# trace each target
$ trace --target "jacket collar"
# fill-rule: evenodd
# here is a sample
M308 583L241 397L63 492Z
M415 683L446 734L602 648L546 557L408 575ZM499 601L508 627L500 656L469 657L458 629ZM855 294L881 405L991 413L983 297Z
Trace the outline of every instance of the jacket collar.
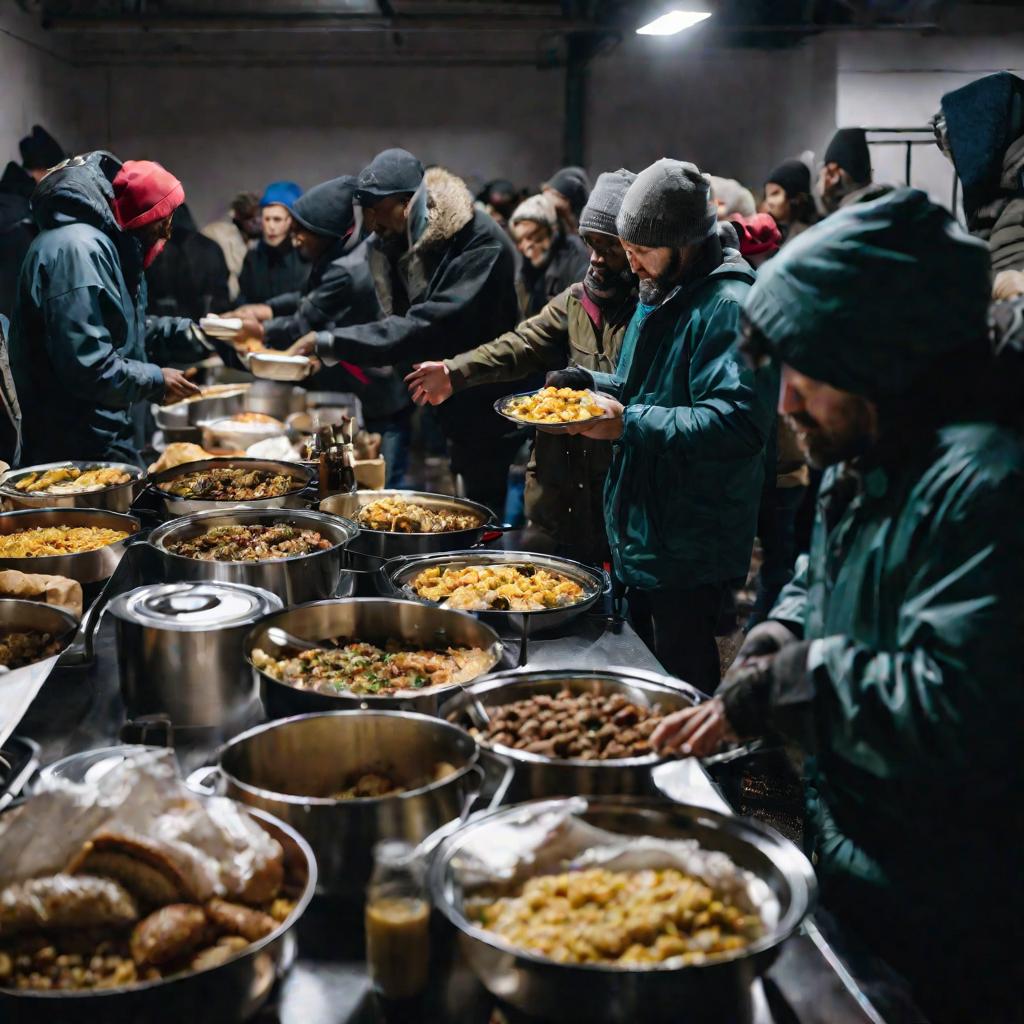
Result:
M695 291L704 286L708 281L721 277L738 278L752 284L755 280L755 272L736 250L729 248L723 249L717 235L713 233L706 241L697 261L684 278L652 313L652 315L663 309L689 299Z

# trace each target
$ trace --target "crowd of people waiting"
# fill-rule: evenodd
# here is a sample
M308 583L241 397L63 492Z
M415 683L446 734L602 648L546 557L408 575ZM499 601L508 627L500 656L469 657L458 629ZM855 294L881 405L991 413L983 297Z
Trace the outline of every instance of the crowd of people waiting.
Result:
M809 836L826 906L912 984L914 997L934 1021L1019 1021L1016 954L997 923L1019 907L1019 760L1012 751L1021 719L1024 642L1023 418L1024 280L1024 80L1000 72L943 96L935 134L961 177L967 230L920 191L874 183L865 132L842 128L829 143L816 180L804 159L787 159L764 177L761 204L737 181L705 175L693 162L663 158L643 170L607 169L592 184L582 168L562 168L534 195L496 179L475 198L460 178L401 149L386 149L358 173L302 189L288 181L236 197L228 218L197 232L179 182L160 165L94 152L70 158L38 128L0 182L0 312L4 338L5 458L20 465L66 458L136 458L133 412L141 402L179 400L197 389L177 367L234 347L206 339L195 323L205 312L231 312L244 322L238 341L292 348L321 362L313 386L360 391L398 480L404 471L412 404L436 406L453 472L467 495L499 511L523 432L493 412L496 397L546 383L598 391L607 415L568 434L535 436L526 480L527 547L610 566L632 623L668 671L715 696L666 720L652 738L658 748L701 757L737 740L775 735L800 753L806 775ZM756 535L763 550L759 590L744 644L723 679L715 637L736 620L732 593L748 574Z

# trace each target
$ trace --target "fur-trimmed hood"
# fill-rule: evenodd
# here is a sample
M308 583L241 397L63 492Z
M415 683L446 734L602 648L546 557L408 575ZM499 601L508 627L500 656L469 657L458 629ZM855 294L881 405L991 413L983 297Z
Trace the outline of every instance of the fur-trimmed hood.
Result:
M413 198L408 224L409 252L421 252L452 239L474 216L473 198L468 188L461 179L443 168L435 167L426 171L422 184Z

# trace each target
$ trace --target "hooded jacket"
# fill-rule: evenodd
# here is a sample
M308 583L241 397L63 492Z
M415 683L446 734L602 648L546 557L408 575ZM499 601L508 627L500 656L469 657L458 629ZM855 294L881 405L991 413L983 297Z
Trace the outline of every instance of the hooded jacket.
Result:
M269 246L263 238L246 254L239 277L239 287L238 304L263 303L276 296L302 290L309 275L310 266L287 237L282 243L276 246Z
M589 262L589 256L586 245L578 234L569 234L558 225L545 266L536 268L528 260L522 259L516 282L520 305L520 313L523 318L530 317L540 312L546 304L585 276Z
M736 350L741 309L755 274L734 249L722 250L716 234L709 237L695 270L647 315L639 306L626 332L614 377L595 373L596 387L613 395L625 406L622 436L615 442L605 493L605 513L615 573L624 584L641 589L685 589L742 578L748 571L765 468L765 444L774 426L779 372L769 366L754 372L742 364Z
M449 358L513 328L519 319L515 289L515 255L511 241L489 215L474 208L471 194L461 180L442 168L431 168L414 197L407 227L406 250L394 261L378 239L370 237L369 264L383 318L370 324L337 328L318 337L318 353L364 366L381 366ZM478 446L483 439L511 434L515 428L493 411L493 402L506 391L501 387L481 387L455 397L438 408L438 417L449 439Z
M0 315L12 316L17 288L17 283L22 263L36 233L28 200L19 195L0 193Z
M10 337L11 366L23 416L23 465L71 458L134 461L132 405L161 396L164 382L159 367L147 359L187 361L205 354L188 321L171 318L146 319L147 293L140 242L119 228L111 208L112 184L121 163L109 153L95 152L74 159L39 184L31 204L40 235L32 242L22 267Z

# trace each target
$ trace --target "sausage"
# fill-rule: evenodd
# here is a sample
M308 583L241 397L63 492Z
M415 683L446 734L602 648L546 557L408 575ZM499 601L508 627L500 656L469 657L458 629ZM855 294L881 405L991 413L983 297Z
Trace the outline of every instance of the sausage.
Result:
M212 922L225 932L242 936L251 942L259 940L272 932L279 925L270 915L243 905L215 898L206 903L206 912Z
M123 886L114 880L86 875L76 876L58 874L12 884L0 891L0 937L5 939L22 931L103 927L124 927L138 920L139 913L135 901Z
M138 966L152 965L158 966L190 953L204 942L208 934L207 919L202 907L192 904L172 904L154 912L137 924L131 936L130 945L132 956Z

